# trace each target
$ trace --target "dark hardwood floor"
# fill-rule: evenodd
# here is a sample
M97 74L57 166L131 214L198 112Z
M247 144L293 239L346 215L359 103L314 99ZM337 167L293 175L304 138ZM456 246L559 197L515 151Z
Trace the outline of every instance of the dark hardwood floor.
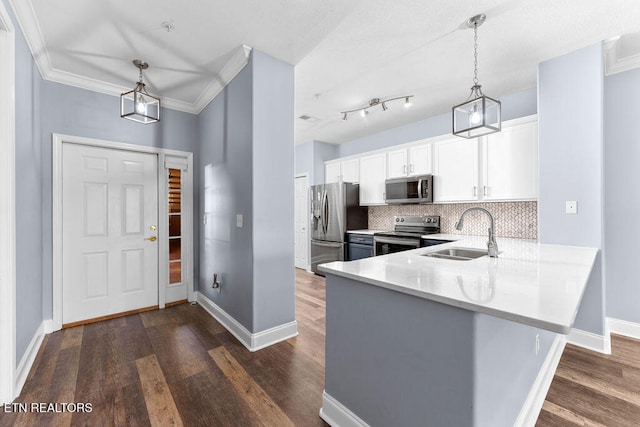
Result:
M67 329L48 335L44 340L21 395L14 403L92 403L91 413L71 412L47 413L26 412L0 413L0 426L57 426L78 425L101 426L173 425L196 426L327 426L319 417L324 381L325 293L324 278L296 269L296 308L299 336L253 353L247 350L214 319L199 306L186 304ZM613 335L612 340L612 356L606 356L570 345L566 347L536 426L640 426L640 341Z
M324 385L324 336L325 296L323 278L296 270L296 307L299 326L299 336L256 352L251 353L199 306L186 304L67 329L47 335L43 343L21 394L15 403L48 403L58 403L58 410L62 409L61 403L92 403L91 413L73 412L44 413L28 412L7 413L0 409L0 426L58 426L77 425L100 426L133 426L142 425L165 426L326 426L319 416Z

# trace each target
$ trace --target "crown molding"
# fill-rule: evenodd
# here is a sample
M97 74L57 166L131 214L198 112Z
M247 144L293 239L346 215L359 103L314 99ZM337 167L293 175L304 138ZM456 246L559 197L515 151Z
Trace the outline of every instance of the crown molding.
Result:
M31 0L7 0L12 9L38 68L43 78L53 69L50 57L48 52L46 46Z
M624 57L620 56L619 48L620 42L620 37L614 38L604 42L604 56L605 76L607 76L618 73L631 70L640 67L640 53Z
M195 110L195 114L199 114L226 86L248 63L253 48L243 44L243 45L239 47L219 73L196 100L193 105Z
M131 89L103 81L91 78L70 72L54 68L40 27L31 0L7 0L15 15L41 76L45 80L67 85L91 91L119 97L121 93L125 92ZM211 82L193 103L159 95L162 107L193 114L199 114L226 86L248 63L252 48L246 45L241 45L234 53L219 73L213 77Z

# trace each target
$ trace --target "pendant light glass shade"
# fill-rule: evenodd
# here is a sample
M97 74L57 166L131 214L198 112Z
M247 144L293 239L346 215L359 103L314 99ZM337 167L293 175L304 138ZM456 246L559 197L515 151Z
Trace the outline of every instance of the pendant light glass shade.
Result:
M477 29L486 19L486 15L482 14L470 18L467 22L467 26L474 29L474 84L471 88L471 93L466 101L453 107L452 110L452 131L454 135L466 138L473 138L492 133L497 132L501 130L501 102L484 95L478 80L477 61Z
M494 99L483 95L479 87L476 89L474 86L469 100L463 103L453 107L453 134L459 136L466 138L472 138L500 131L501 129L501 102Z
M138 60L133 60L134 65L140 69L140 76L135 88L129 92L121 93L120 100L121 117L126 119L145 124L154 123L160 121L160 99L151 95L146 91L145 86L142 80L142 70L148 68L148 63Z

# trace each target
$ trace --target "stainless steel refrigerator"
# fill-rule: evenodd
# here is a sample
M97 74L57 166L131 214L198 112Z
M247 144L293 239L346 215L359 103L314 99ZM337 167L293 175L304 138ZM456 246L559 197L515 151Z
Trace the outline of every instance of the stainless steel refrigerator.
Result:
M327 184L311 186L310 190L311 208L311 268L314 273L324 275L317 270L319 264L335 261L341 261L345 259L345 234L346 230L366 229L368 225L368 208L359 206L359 185L350 183L332 183Z

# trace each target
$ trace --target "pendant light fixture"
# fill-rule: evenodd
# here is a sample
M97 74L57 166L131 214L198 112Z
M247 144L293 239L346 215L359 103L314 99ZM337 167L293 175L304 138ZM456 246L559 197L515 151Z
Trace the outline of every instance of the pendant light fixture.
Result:
M142 71L150 66L145 62L137 59L132 62L139 70L139 80L133 90L121 94L121 117L130 120L145 124L154 123L160 121L160 99L149 94L147 91L143 82Z
M482 25L486 19L485 14L479 14L467 20L467 26L474 29L474 77L470 95L464 103L454 106L452 110L453 134L465 138L472 138L500 131L501 129L501 102L484 95L479 84L478 75L477 31L478 27Z

